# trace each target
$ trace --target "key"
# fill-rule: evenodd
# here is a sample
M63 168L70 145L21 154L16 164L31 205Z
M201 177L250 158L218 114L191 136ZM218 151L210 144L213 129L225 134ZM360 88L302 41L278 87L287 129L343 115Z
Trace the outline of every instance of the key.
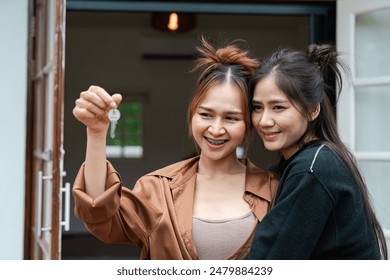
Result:
M113 138L115 137L115 130L117 122L120 118L121 115L119 110L115 108L116 109L113 109L109 110L108 115L108 117L110 121L110 137Z

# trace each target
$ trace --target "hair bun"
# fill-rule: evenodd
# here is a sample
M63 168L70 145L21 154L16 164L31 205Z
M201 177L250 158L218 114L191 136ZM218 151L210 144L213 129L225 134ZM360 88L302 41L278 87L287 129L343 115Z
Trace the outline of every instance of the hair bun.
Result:
M249 76L254 74L259 65L259 61L257 59L248 57L248 51L244 49L239 47L239 43L243 43L246 41L240 40L236 40L226 43L222 46L218 48L215 47L210 43L202 36L200 39L201 45L195 48L199 52L199 56L195 62L195 67L194 65L193 71L200 69L204 69L203 74L204 76L210 71L214 70L227 65L238 65L242 70L245 74Z
M320 69L322 71L327 67L331 66L332 67L336 65L337 65L337 60L338 54L334 46L329 44L317 45L318 44L313 44L308 46L307 50L307 54L308 56Z

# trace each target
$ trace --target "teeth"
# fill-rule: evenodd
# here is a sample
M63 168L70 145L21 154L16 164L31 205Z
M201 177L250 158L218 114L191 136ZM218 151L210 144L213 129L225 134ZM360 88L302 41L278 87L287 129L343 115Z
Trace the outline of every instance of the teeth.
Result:
M224 143L226 141L224 140L215 141L207 138L207 141L212 144L215 145L220 145Z

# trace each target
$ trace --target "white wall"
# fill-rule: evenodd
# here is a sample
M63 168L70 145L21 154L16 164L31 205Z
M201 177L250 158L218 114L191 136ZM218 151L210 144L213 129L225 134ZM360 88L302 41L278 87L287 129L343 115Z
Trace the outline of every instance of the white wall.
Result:
M28 17L28 0L7 1L0 0L0 86L1 107L0 114L1 131L0 144L0 247L0 259L23 259L24 209L25 179L26 107L27 75L27 39Z

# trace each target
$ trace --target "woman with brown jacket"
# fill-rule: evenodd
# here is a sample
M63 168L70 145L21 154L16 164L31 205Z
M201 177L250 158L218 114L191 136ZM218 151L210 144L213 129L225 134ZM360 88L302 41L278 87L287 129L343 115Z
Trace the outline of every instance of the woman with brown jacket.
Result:
M87 144L86 159L76 178L73 189L76 216L83 220L91 233L104 242L109 243L131 243L142 248L140 259L242 259L248 254L255 228L269 209L275 192L277 181L273 174L256 167L248 160L238 158L236 154L237 147L247 145L251 131L251 123L247 92L247 81L258 66L258 60L248 57L247 52L232 42L218 49L202 38L194 71L201 71L188 111L188 121L190 134L194 139L199 151L199 155L150 173L140 178L132 190L125 188L119 175L105 157L106 135L109 124L107 112L121 102L121 94L110 95L102 87L94 86L81 93L73 112L76 118L87 127Z

